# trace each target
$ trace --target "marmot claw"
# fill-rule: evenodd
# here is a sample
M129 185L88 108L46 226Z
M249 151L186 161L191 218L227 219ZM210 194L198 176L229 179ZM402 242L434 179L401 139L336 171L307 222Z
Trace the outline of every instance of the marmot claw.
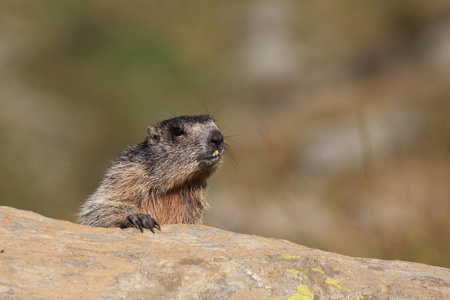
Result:
M154 235L156 233L155 232L153 228L159 229L157 230L161 231L161 227L158 223L151 215L147 214L137 213L139 214L133 214L126 217L121 225L121 228L126 228L133 227L139 229L142 233L144 232L143 228L146 228L151 230Z

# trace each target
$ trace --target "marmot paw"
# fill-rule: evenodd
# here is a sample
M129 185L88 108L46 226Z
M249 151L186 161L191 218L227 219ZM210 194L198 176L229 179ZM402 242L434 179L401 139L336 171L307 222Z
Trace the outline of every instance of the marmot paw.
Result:
M142 233L144 232L143 228L146 228L151 230L154 235L156 233L155 232L153 228L156 228L161 231L161 227L151 215L138 213L139 214L133 214L126 217L123 221L120 227L122 228L126 228L133 227L139 229Z

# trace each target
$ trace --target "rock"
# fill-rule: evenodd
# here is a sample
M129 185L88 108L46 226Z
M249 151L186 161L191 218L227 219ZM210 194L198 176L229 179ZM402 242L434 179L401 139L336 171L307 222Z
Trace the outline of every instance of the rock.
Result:
M154 235L148 230L143 234L134 229L95 228L47 218L35 213L7 207L0 207L0 299L25 299L36 298L51 299L74 298L143 299L356 299L450 299L450 269L415 263L362 258L354 258L304 247L287 241L240 234L200 225L175 225L163 226L162 230Z

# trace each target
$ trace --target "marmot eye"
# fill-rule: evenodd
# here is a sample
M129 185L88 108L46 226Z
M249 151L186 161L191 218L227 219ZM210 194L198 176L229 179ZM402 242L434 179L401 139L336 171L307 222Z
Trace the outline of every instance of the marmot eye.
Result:
M174 127L172 128L171 129L171 133L175 136L180 136L186 133L180 128L178 127Z

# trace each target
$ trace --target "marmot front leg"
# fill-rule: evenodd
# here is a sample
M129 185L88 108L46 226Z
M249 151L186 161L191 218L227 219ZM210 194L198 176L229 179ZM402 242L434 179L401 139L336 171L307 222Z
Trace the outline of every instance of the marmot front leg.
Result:
M124 218L121 225L120 224L120 228L126 228L133 227L139 229L142 233L144 232L143 228L150 229L154 235L156 233L155 232L153 228L159 229L157 230L161 231L161 228L157 221L150 215L149 214L135 213L137 214L132 214Z

